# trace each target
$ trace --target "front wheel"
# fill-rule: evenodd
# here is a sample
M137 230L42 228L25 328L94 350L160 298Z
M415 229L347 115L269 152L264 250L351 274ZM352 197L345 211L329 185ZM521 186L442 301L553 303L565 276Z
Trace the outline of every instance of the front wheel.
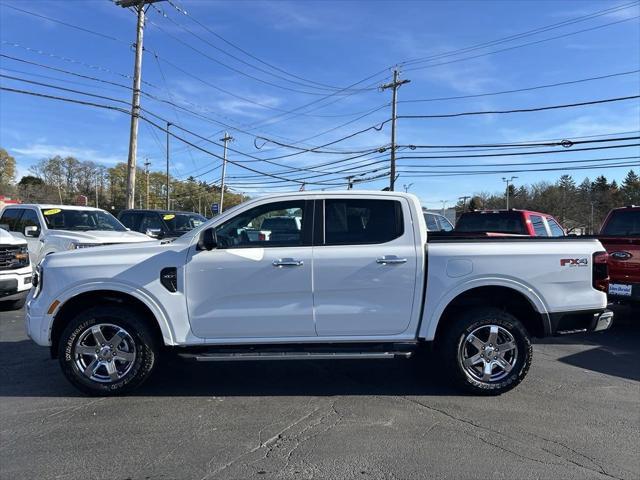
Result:
M485 395L498 395L515 387L524 379L530 367L532 359L532 347L529 335L520 321L508 312L495 308L479 308L467 311L457 316L447 328L438 349L443 359L450 378L456 385L476 394Z
M105 396L122 394L130 391L142 383L151 373L157 361L158 349L153 335L144 318L135 311L121 305L103 305L82 311L70 321L62 333L58 348L58 356L63 373L74 386L84 393L91 395Z

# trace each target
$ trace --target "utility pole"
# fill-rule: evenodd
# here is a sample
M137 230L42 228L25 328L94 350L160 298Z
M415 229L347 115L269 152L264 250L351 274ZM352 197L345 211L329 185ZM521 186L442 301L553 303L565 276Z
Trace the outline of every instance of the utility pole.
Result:
M507 183L506 184L506 208L508 211L509 207L509 187L510 183L513 183L513 180L518 178L517 176L513 176L509 178L503 177L502 180Z
M445 200L441 200L442 204L442 215L445 216L445 209L447 201Z
M135 204L135 188L138 134L138 128L140 108L140 97L141 75L143 47L143 38L145 18L145 5L159 0L118 0L116 4L124 8L134 7L137 13L137 32L136 36L132 102L129 145L127 169L126 204L127 208L134 208Z
M147 158L144 164L145 168L146 184L146 209L149 209L149 169L150 163L148 159Z
M226 131L224 137L219 140L224 142L223 161L222 169L220 197L219 213L221 214L223 211L224 194L225 184L225 179L227 159L227 146L228 142L232 141L233 139Z
M166 129L166 209L170 211L170 194L169 190L170 186L169 161L170 157L170 136L169 129L172 124L169 122L167 122Z
M390 88L392 89L392 96L391 139L391 152L390 159L391 163L390 170L390 181L389 190L393 192L396 178L396 134L397 112L397 90L401 85L411 82L407 79L403 80L399 80L400 70L396 67L393 74L393 82L381 85L379 90L383 91Z
M96 208L99 208L99 172L96 172L95 191L95 204Z
M411 184L404 184L403 187L405 191L405 193L408 193L409 189L415 184L413 183L409 183Z
M464 213L466 210L466 205L467 199L469 199L472 197L468 196L462 196L457 199L460 201L462 201L463 205L462 212Z

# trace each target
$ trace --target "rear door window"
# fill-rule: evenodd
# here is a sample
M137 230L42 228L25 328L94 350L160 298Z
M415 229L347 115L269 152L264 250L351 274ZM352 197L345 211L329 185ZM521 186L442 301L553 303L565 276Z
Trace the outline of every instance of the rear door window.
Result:
M535 236L539 236L544 237L548 236L548 235L542 216L538 215L531 215L530 218L535 234Z
M551 231L551 236L556 237L566 236L565 235L565 233L561 226L552 218L547 218L547 220L549 227Z
M6 208L3 213L1 218L0 216L0 224L6 225L9 231L18 232L18 223L24 209L16 208Z
M427 231L436 231L440 230L436 219L435 215L427 213L425 213L424 216L427 227Z
M453 226L451 223L446 217L442 216L437 216L437 218L439 226L439 230L442 231L448 232L453 230Z
M325 200L325 245L340 245L377 244L389 242L403 235L404 231L404 225L401 203L395 200L340 199L339 199Z

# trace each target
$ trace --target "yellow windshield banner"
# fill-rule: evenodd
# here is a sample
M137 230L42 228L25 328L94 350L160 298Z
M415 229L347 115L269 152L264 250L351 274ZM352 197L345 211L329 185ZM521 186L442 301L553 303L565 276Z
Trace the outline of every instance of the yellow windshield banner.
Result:
M61 212L61 209L50 209L43 211L44 216L45 215L53 215L57 214Z
M171 220L175 218L175 215L173 214L165 214L163 217L164 220Z

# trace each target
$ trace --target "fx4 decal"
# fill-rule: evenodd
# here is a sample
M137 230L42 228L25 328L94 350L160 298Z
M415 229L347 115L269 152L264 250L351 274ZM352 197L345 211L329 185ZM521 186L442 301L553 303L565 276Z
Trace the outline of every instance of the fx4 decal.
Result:
M581 266L588 266L588 258L581 258L577 259L575 258L572 258L568 259L561 259L560 262L561 267L570 266L570 267Z

